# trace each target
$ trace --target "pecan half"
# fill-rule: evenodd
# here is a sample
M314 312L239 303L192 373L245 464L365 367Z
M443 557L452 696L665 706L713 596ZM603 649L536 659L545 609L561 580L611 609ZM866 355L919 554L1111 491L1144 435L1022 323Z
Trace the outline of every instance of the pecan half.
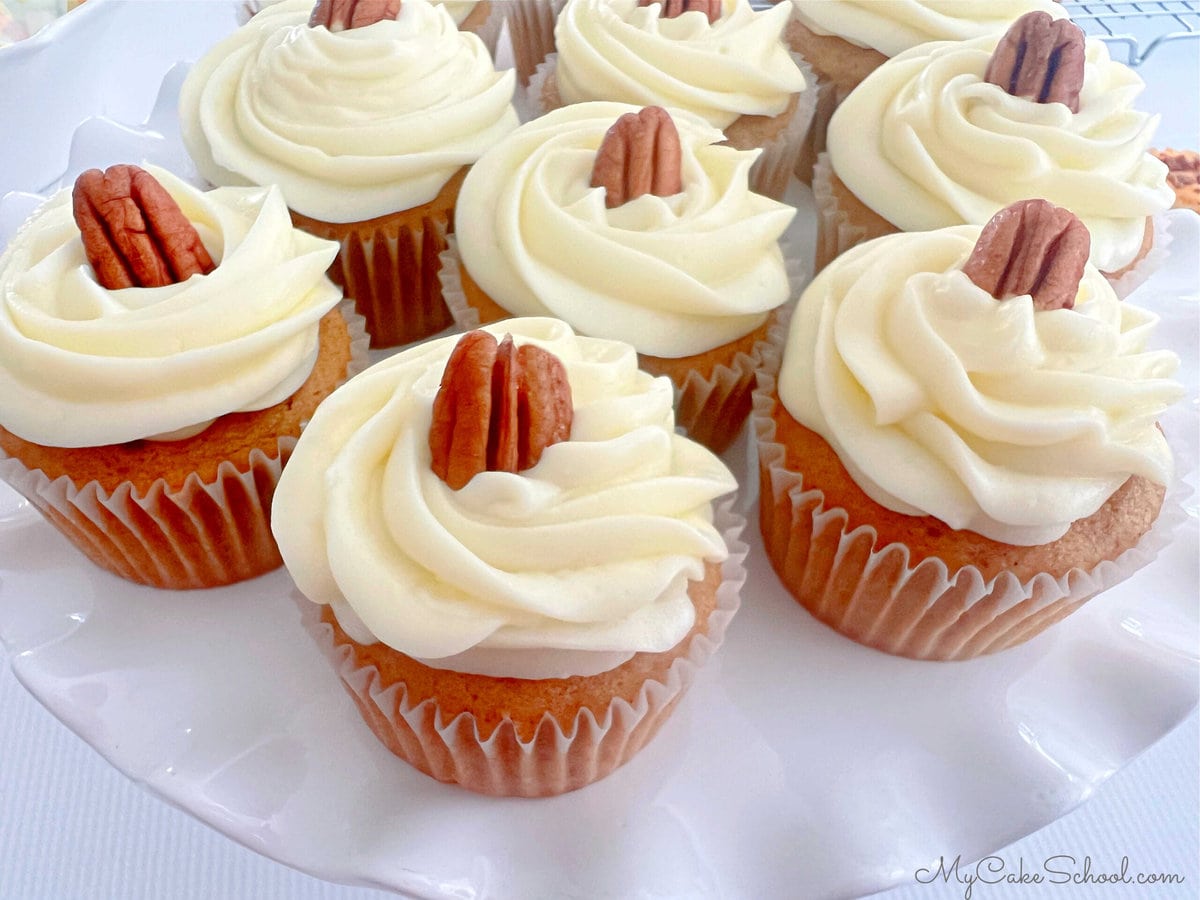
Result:
M1167 183L1175 191L1176 199L1174 206L1178 208L1189 208L1200 212L1200 154L1194 151L1168 149L1155 150L1151 152L1168 167Z
M313 8L309 21L309 27L325 26L330 32L338 32L349 29L367 26L386 19L394 20L398 16L401 6L401 0L319 0Z
M491 334L477 330L463 336L450 354L434 404L429 439L433 471L454 490L462 488L480 471L520 472L536 465L547 446L569 438L573 414L570 388L562 361L536 345L515 346L510 334L499 345Z
M606 207L612 209L649 192L657 196L669 196L682 191L682 154L678 131L671 117L662 107L650 106L637 113L625 113L608 130L597 152L590 183L592 187L604 187L606 191Z
M1017 202L999 211L984 227L963 270L973 282L999 300L1030 294L1038 310L1072 309L1090 250L1090 234L1082 222L1071 212L1040 199Z
M645 7L655 3L660 3L663 7L660 18L673 18L690 11L701 11L706 15L710 23L715 23L722 15L722 0L639 0L638 7Z
M86 254L100 284L109 289L133 287L157 287L180 282L195 274L207 274L215 267L195 228L170 195L150 173L134 165L115 165L102 172L96 168L86 171L76 179L72 196L74 218L80 230Z
M1084 79L1085 39L1082 30L1067 19L1053 19L1047 12L1035 11L1023 15L1014 22L996 47L984 75L985 81L999 86L1009 94L1042 103L1060 102L1064 104L1074 113L1079 112L1079 97Z

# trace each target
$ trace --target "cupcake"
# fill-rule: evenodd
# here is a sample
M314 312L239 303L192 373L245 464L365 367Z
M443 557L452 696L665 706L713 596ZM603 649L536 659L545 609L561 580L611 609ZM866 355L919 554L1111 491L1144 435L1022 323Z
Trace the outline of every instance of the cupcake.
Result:
M529 86L534 106L544 112L569 104L590 101L614 101L638 105L656 105L691 112L724 132L727 143L741 150L762 149L762 154L750 174L754 191L781 199L807 135L815 103L801 67L782 41L790 12L785 7L755 12L747 0L710 0L706 12L694 5L633 0L569 0L554 26L557 51L544 62Z
M1075 25L1036 13L1021 18L1008 33L964 42L930 43L901 54L878 68L841 104L830 123L828 157L819 163L813 186L819 213L817 268L858 241L896 231L921 231L965 223L982 225L1001 208L1020 199L1043 198L1076 212L1092 235L1092 263L1117 283L1123 296L1156 266L1154 217L1172 206L1173 194L1166 182L1166 167L1147 151L1159 117L1137 111L1132 104L1145 85L1131 69L1110 59L1105 42L1085 38ZM1025 54L1023 47L1036 45L1044 52Z
M719 452L735 439L748 414L754 373L772 313L791 298L800 274L786 260L778 241L796 213L793 208L750 191L747 176L756 154L721 145L722 133L690 113L591 101L564 107L522 126L486 153L465 180L456 221L457 254L444 271L447 299L463 329L509 316L551 316L565 320L581 334L629 342L638 350L642 369L670 377L679 392L677 420L694 439ZM649 140L655 152L642 156L636 147Z
M203 177L219 185L279 184L299 228L341 244L329 273L366 319L374 347L390 347L420 339L450 326L436 271L465 171L485 149L516 126L513 73L496 71L490 54L477 35L458 30L448 9L422 0L405 0L393 17L346 29L307 0L288 0L260 11L244 26L210 50L190 71L179 96L183 140Z
M380 362L336 392L315 414L284 473L274 507L273 528L307 610L306 621L371 728L388 748L429 776L486 794L540 796L573 790L611 773L650 739L684 691L694 670L714 651L737 606L745 547L736 541L742 522L715 499L736 489L733 475L708 451L674 432L670 383L638 370L634 349L618 342L580 337L553 319L514 319L457 337L437 338Z
M0 475L95 563L129 580L164 588L207 588L257 576L282 564L268 525L273 489L303 424L325 396L366 358L366 343L358 317L349 323L338 310L341 293L324 274L337 246L295 230L278 189L222 188L204 194L159 168L116 167L89 171L34 212L0 258Z
M1167 526L1159 524L1172 456L1155 419L1184 392L1170 377L1179 363L1173 353L1145 349L1155 316L1119 298L1087 258L1088 232L1074 215L1042 201L1026 201L1004 209L984 229L971 225L885 236L850 249L817 275L798 303L780 358L773 353L760 378L753 417L761 476L760 524L767 554L784 585L813 616L854 640L890 653L924 659L966 659L1025 642L1149 561L1166 541Z

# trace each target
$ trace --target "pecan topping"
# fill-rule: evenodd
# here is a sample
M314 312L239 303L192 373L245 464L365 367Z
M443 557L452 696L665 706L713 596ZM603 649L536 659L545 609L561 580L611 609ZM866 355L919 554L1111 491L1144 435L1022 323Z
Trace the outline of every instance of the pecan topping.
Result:
M606 188L606 208L615 208L648 192L658 196L669 196L682 191L681 166L681 147L677 129L669 114L662 107L650 106L637 113L624 113L608 131L595 157L590 186Z
M1059 102L1064 104L1074 113L1079 112L1079 97L1084 79L1085 38L1079 26L1065 19L1054 20L1047 12L1035 11L1025 14L1016 20L996 47L985 73L984 80L996 85L1012 95L1043 103Z
M195 274L207 274L215 267L195 228L161 184L147 171L132 165L115 165L104 171L93 169L83 172L76 181L73 192L73 214L81 233L86 254L100 284L109 289L133 287L157 287L180 282Z
M639 0L638 7L645 7L655 3L661 3L663 7L660 18L673 18L690 11L701 11L706 15L710 23L715 23L722 15L722 0Z
M1200 155L1195 152L1170 149L1152 151L1154 155L1168 167L1167 183L1176 193L1175 208L1189 208L1200 211Z
M325 26L330 32L338 32L348 29L367 26L386 19L394 20L398 16L402 0L318 0L313 9L308 23L310 27Z
M963 271L978 286L999 300L1027 294L1032 295L1036 310L1072 309L1090 249L1090 235L1086 227L1073 213L1040 199L1016 202L1000 211L985 225Z
M434 405L429 439L433 471L456 491L482 471L519 472L535 466L547 446L569 438L574 410L564 365L556 356L535 345L515 346L510 334L498 344L493 335L477 329L462 336L449 358Z

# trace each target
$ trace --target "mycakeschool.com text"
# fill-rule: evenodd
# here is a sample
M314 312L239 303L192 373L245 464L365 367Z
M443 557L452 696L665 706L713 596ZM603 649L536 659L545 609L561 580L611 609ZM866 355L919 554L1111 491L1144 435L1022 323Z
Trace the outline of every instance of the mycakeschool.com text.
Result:
M1182 874L1138 871L1127 857L1111 861L1097 860L1088 855L1058 854L1036 862L1024 859L1008 860L998 856L989 856L974 862L964 861L960 856L939 858L932 866L919 869L914 873L914 880L921 885L938 883L961 886L964 900L974 900L982 897L987 889L1013 885L1131 885L1154 886L1182 885L1186 880Z

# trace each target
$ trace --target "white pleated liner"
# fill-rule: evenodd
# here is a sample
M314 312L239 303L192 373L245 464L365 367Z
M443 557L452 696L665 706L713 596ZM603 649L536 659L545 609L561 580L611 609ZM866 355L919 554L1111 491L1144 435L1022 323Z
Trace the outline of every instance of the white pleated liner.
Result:
M818 102L818 93L815 87L815 78L809 65L800 55L792 51L791 56L802 71L807 88L799 94L792 112L780 130L765 144L752 143L753 129L742 135L736 121L731 125L727 143L741 150L761 148L762 152L750 170L750 187L755 192L779 200L783 199L803 152L810 142L810 134ZM536 68L529 81L521 107L533 111L535 116L547 114L553 108L546 105L544 93L547 80L556 73L558 54L550 53Z
M811 186L818 220L814 273L818 273L831 261L843 252L867 240L880 236L862 224L853 222L849 214L840 208L832 187L833 168L828 153L821 152L813 171ZM1169 215L1162 213L1151 218L1153 234L1151 247L1133 268L1118 278L1106 277L1120 299L1124 299L1162 267L1170 256L1169 248L1173 240L1169 227ZM893 233L901 231L893 227Z
M568 0L500 0L503 4L505 22L508 26L519 84L526 85L536 68L555 48L554 29L558 16Z
M750 395L753 389L755 372L761 367L767 343L765 339L755 342L749 353L737 353L728 364L717 364L709 377L695 370L688 373L683 384L675 384L676 425L691 438L717 453L723 452L736 440L750 412ZM455 237L451 235L442 254L439 276L442 280L443 296L458 328L465 332L480 327L480 312L468 302L462 284L461 261ZM810 279L808 267L801 258L795 243L786 233L781 242L790 288L790 297L780 309L791 308Z
M24 496L94 563L129 580L161 588L190 589L219 586L255 577L283 564L270 529L270 504L279 476L296 443L296 437L278 437L274 456L257 449L250 452L248 470L242 471L230 460L220 462L214 480L205 482L194 472L175 490L160 478L142 495L127 481L109 493L94 481L78 487L66 474L52 481L45 474L0 451L0 478ZM351 353L346 379L368 366L366 324L347 301L339 307L350 331Z
M1181 504L1188 489L1179 480L1169 489L1157 520L1137 544L1111 561L1103 561L1090 570L1074 569L1059 577L1043 572L1023 582L1011 573L1002 573L987 582L976 567L966 566L952 573L941 559L928 558L912 567L909 548L899 542L881 546L875 529L864 525L849 530L845 511L827 505L820 488L804 485L803 474L786 468L784 446L775 441L776 426L770 414L775 405L776 379L787 329L785 323L774 327L765 365L759 374L751 422L757 444L760 472L760 526L767 555L785 587L816 618L857 642L897 655L928 660L964 660L1021 644L1077 609L1091 597L1117 584L1153 560L1186 516Z
M744 563L748 548L740 536L747 521L733 510L734 500L729 498L718 506L715 521L724 536L731 555L722 565L722 582L717 592L717 605L708 617L706 633L694 635L684 652L672 662L663 681L647 680L632 704L621 698L613 699L600 717L584 707L566 729L547 712L530 741L521 740L511 719L504 719L488 738L482 740L474 714L464 712L445 722L434 698L410 706L403 683L384 687L375 666L357 666L351 646L334 644L333 628L321 620L321 607L301 598L303 623L329 659L361 712L391 751L438 781L452 782L479 793L500 796L546 797L575 790L602 778L629 760L649 741L693 681L696 673L720 647L728 626L740 604L740 591L746 579Z

